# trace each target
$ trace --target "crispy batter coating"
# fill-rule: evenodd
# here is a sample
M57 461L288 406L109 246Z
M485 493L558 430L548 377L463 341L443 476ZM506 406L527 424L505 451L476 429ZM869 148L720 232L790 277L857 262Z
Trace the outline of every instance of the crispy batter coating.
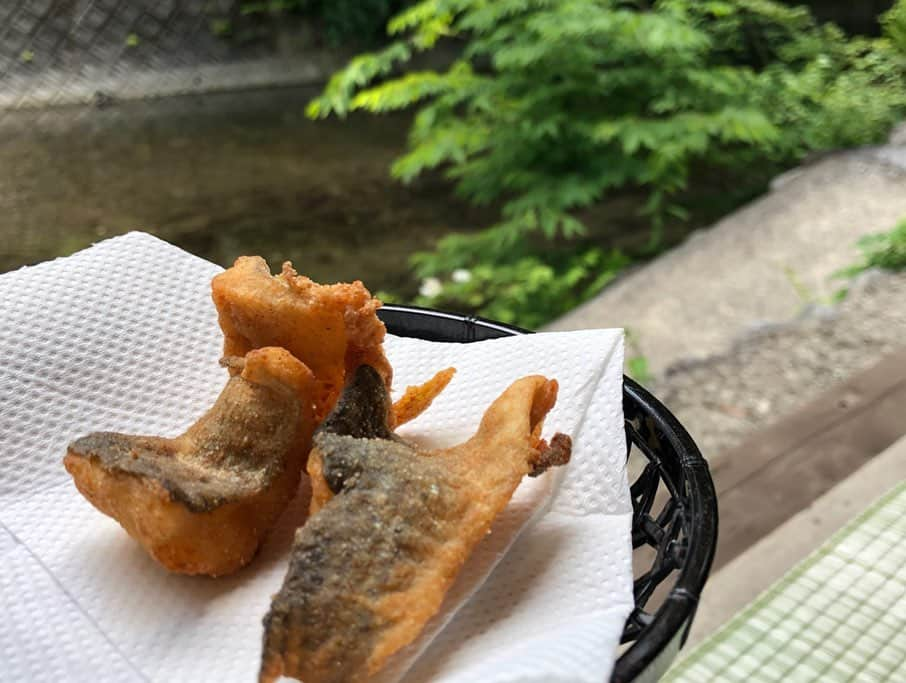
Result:
M412 420L427 409L433 401L446 387L452 379L456 371L452 366L436 373L431 379L420 385L408 386L403 396L392 405L393 426L397 427Z
M338 404L327 420L334 423L325 425L325 430L351 434L361 437L369 436L359 431L370 423L374 429L381 428L383 432L370 435L369 438L381 437L392 438L391 427L395 427L411 420L426 410L437 396L446 388L455 373L455 368L451 367L437 373L429 380L421 385L409 386L402 397L391 406L387 402L386 390L379 386L372 386L369 395L361 395L368 387L353 384L347 387L342 404ZM323 477L322 465L320 459L309 460L307 468L311 481L312 489L309 512L310 516L318 512L334 495ZM360 411L362 406L370 406L378 411L370 420L363 420L361 415L349 416L348 411ZM337 421L341 419L346 423L342 429L337 428ZM389 417L384 413L389 410Z
M334 409L319 428L320 432L341 434L366 439L396 439L390 426L393 421L393 410L386 387L380 382L373 380L373 372L363 365L351 379ZM334 496L334 492L324 478L323 463L321 457L309 457L307 469L311 481L312 493L310 502L309 517L313 516Z
M240 374L231 377L212 408L183 434L173 439L102 432L90 434L71 443L63 462L81 493L99 510L117 520L158 562L171 571L190 574L224 575L238 570L252 559L260 543L296 492L315 425L311 399L316 386L311 370L282 348L264 348L248 352L244 359L230 359L229 365Z
M334 497L296 533L288 574L266 617L260 681L269 683L284 674L311 683L357 683L378 671L392 654L413 640L436 611L465 560L509 500L524 475L569 460L568 437L558 434L548 455L533 434L556 400L557 383L536 375L524 378L511 385L488 409L475 436L457 447L431 452L421 451L391 433L387 423L390 403L378 372L360 367L333 414L316 433L309 467L318 469Z
M267 346L278 346L286 349L311 369L316 379L315 405L316 419L321 420L332 408L344 385L347 372L364 363L375 367L389 387L393 372L384 354L383 345L386 329L375 313L381 302L373 298L361 282L322 285L296 273L289 262L285 263L280 274L273 277L265 260L256 256L238 258L232 267L212 279L212 295L225 338L224 356L242 356L252 349Z

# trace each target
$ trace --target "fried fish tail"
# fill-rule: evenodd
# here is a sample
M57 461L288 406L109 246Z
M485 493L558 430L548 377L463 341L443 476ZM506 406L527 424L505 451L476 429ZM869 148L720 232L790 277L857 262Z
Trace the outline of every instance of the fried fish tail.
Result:
M390 656L417 637L424 625L440 608L444 596L473 549L489 532L494 519L506 506L524 476L548 467L568 463L572 440L566 435L557 433L552 440L557 446L555 453L538 438L544 419L556 402L558 383L541 376L529 376L516 381L499 396L486 411L475 435L463 444L434 454L433 458L446 470L445 480L456 482L456 505L449 515L456 520L455 527L434 550L418 560L419 568L407 590L390 592L377 603L377 612L384 616L388 625L368 659L368 671L373 673L380 669ZM554 454L548 462L544 458Z
M509 386L491 405L486 411L475 435L466 442L455 448L460 458L461 467L469 469L480 466L485 467L501 462L501 458L495 452L492 463L481 463L475 460L483 458L499 445L505 446L508 454L513 454L518 447L530 448L534 451L540 442L539 435L546 415L556 403L558 382L538 375L521 378ZM514 459L521 462L523 454L517 454ZM482 469L482 479L487 471Z
M476 435L460 446L442 451L422 451L389 432L387 425L374 425L378 416L388 416L386 392L376 371L362 367L344 392L336 411L315 434L311 462L319 462L320 473L333 498L296 533L288 573L264 621L264 636L260 682L267 683L284 674L311 683L358 683L380 670L391 655L415 639L429 618L439 610L443 598L472 549L486 534L497 513L505 506L522 477L543 463L546 450L535 433L556 399L557 384L537 375L515 382L488 410ZM554 437L559 447L556 465L563 460L568 437ZM377 400L377 408L355 404Z

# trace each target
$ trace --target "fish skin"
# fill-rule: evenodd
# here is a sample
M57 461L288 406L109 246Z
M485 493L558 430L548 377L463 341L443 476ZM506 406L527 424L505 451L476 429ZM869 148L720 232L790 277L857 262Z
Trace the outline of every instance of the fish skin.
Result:
M311 371L282 348L264 348L251 351L243 358L229 359L230 365L241 372L230 378L213 406L183 433L175 438L96 432L72 441L63 462L80 493L101 512L117 520L155 560L172 572L221 576L238 570L252 559L265 537L296 492L309 450L314 423L312 403L302 397L312 396L314 380Z
M535 375L515 382L488 410L475 437L452 449L425 451L393 435L388 426L389 399L377 371L360 367L341 396L335 410L315 433L309 465L323 477L333 496L296 532L288 572L265 618L260 682L269 683L283 674L310 683L361 683L378 671L392 654L416 638L426 622L437 610L459 570L525 475L566 461L569 455L569 436L555 435L550 449L535 437L541 421L556 399L556 383Z

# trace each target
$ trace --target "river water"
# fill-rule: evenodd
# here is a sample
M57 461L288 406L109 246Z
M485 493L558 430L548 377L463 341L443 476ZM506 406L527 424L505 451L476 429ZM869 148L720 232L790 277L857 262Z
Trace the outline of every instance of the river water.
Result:
M144 230L226 267L240 254L261 254L276 268L285 260L292 260L298 270L322 282L361 278L371 289L413 290L406 259L415 250L428 249L445 233L478 228L490 218L455 199L447 185L435 178L407 188L389 178L389 163L403 149L408 122L405 116L367 117L311 122L303 116L304 105L317 91L301 88L114 103L101 107L45 110L41 113L22 111L0 115L0 272L74 252L102 239L133 230Z
M304 117L304 106L318 91L307 87L105 103L101 106L0 113L0 272L70 254L102 239L133 230L145 230L202 257L228 267L240 254L262 254L276 271L284 260L291 260L298 271L324 283L360 279L373 291L390 290L407 299L419 288L408 267L408 257L415 251L431 249L439 238L451 232L476 230L495 221L495 209L475 209L456 199L450 185L436 176L406 187L390 178L389 165L404 149L409 116L356 116L343 120L310 121ZM743 174L695 173L689 192L679 198L692 211L689 221L669 221L661 247L670 247L763 189L768 175L747 170ZM585 242L643 255L648 239L648 220L639 214L647 196L639 189L625 188L579 214L591 230Z

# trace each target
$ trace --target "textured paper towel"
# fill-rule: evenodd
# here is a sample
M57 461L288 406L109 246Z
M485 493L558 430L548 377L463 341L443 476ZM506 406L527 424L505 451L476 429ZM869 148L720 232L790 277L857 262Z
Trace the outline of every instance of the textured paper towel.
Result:
M250 568L218 580L169 575L150 560L114 521L101 515L77 493L60 462L68 440L94 429L172 435L181 431L212 403L227 379L218 364L222 341L209 293L209 279L221 269L145 234L132 233L60 260L0 276L0 556L5 560L0 582L0 680L185 681L249 681L255 678L260 653L261 619L283 577L294 525L304 516L305 494L296 499ZM559 430L574 435L573 462L540 478L526 480L464 568L438 615L429 623L422 638L392 659L380 682L602 681L609 675L622 625L632 606L630 503L625 471L621 400L622 336L617 330L532 335L464 345L388 337L387 351L395 370L395 391L425 379L438 368L456 365L458 375L429 411L401 430L407 437L428 445L448 445L473 432L486 406L517 377L534 372L558 378L560 399L545 423L547 436Z

